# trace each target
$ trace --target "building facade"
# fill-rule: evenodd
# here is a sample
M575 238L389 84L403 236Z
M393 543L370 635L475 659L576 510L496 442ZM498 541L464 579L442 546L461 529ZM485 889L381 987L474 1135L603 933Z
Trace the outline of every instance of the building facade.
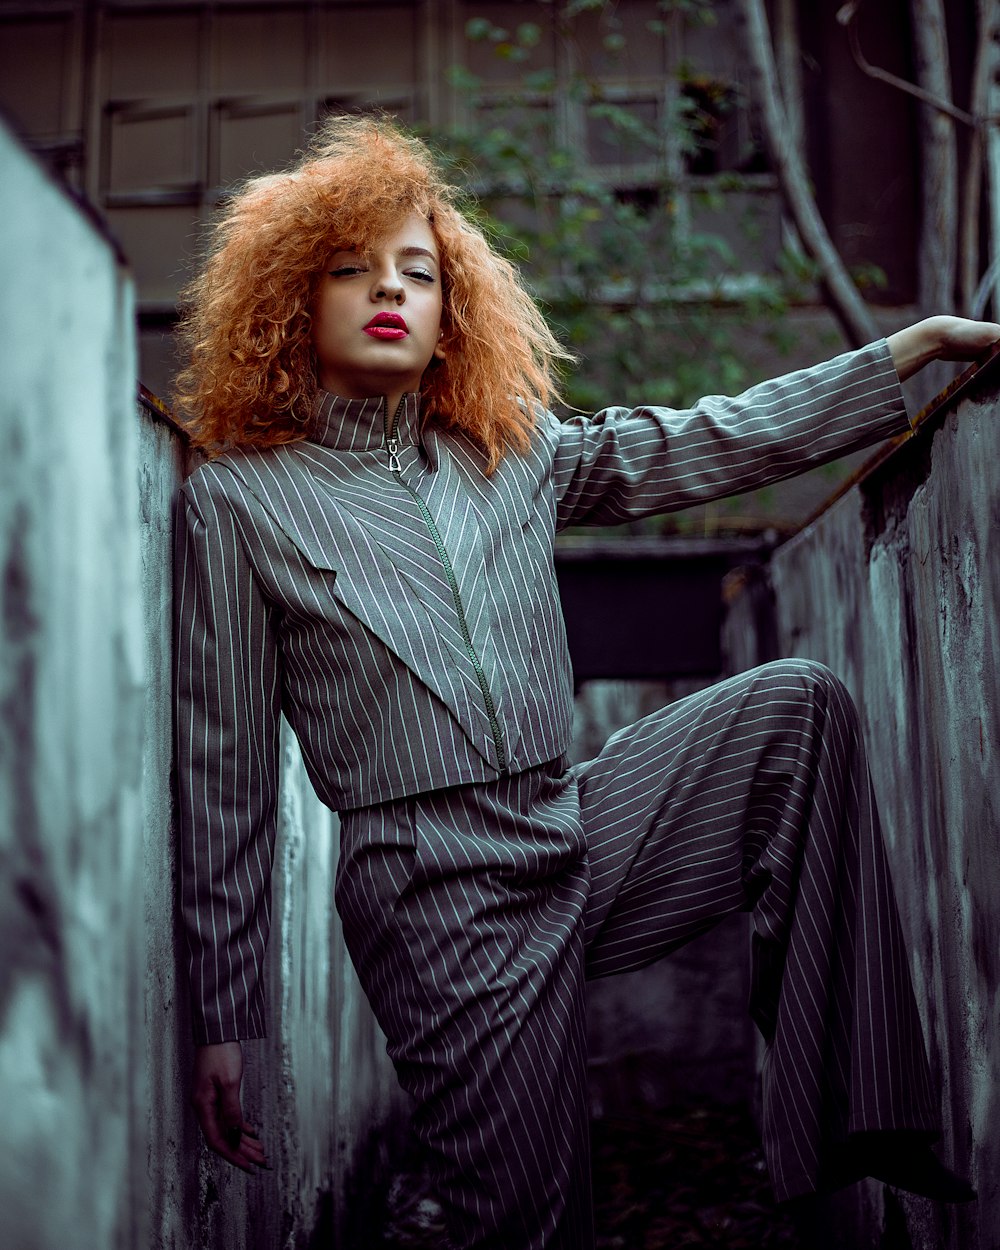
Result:
M790 237L749 101L736 6L728 0L682 7L641 0L605 4L466 0L211 0L4 0L0 5L0 105L26 140L107 218L138 277L143 377L157 391L168 385L170 354L164 343L202 226L225 191L249 174L282 166L328 112L376 107L430 128L506 126L516 112L520 125L585 157L589 173L620 196L665 211L647 190L666 169L672 183L670 210L693 232L719 235L748 274L773 270ZM882 268L888 283L877 297L895 304L911 301L916 194L910 103L854 72L832 17L796 0L773 0L770 13L793 118L806 140L820 198L848 263ZM893 0L865 19L869 51L906 73L905 3ZM606 120L609 104L647 130L684 137L653 150ZM681 112L694 124L672 130L663 121ZM879 127L871 127L871 99L878 100ZM871 183L872 160L880 162L880 176ZM865 164L857 161L863 131Z

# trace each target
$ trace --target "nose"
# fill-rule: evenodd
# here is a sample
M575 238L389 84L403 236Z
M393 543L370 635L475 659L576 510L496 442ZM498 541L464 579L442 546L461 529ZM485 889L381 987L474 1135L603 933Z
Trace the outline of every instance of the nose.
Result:
M401 303L405 297L404 289L394 267L384 266L376 273L372 288L372 299L376 301L386 299Z

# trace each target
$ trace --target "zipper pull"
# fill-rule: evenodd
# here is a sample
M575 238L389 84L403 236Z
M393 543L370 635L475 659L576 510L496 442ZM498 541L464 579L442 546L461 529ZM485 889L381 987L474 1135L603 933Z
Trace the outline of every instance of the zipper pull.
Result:
M399 447L398 439L391 437L387 439L386 445L388 453L389 468L390 472L397 473L401 472L401 467L398 455Z

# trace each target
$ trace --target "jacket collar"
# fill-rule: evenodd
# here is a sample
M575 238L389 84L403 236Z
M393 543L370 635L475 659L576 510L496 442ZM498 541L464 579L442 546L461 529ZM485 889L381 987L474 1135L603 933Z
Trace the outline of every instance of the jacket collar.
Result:
M309 439L332 449L354 452L376 451L385 447L385 398L348 399L320 390L318 394ZM396 416L395 431L400 446L419 444L421 395L414 392L404 394Z

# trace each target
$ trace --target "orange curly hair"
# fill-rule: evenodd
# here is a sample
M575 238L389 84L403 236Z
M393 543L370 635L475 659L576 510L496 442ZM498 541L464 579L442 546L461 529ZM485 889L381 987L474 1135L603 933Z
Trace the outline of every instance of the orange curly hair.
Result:
M430 150L387 118L337 116L328 120L291 171L250 179L229 202L213 230L205 265L184 291L179 337L188 363L178 377L174 403L194 445L212 457L233 446L265 447L307 438L317 390L311 311L327 256L338 247L369 250L414 211L427 218L439 248L442 273L444 359L431 364L423 379L426 418L466 433L485 449L491 472L509 449L526 451L534 425L533 400L548 406L556 397L556 366L572 358L557 342L511 264L494 252L481 231L455 208L455 191L436 170Z

